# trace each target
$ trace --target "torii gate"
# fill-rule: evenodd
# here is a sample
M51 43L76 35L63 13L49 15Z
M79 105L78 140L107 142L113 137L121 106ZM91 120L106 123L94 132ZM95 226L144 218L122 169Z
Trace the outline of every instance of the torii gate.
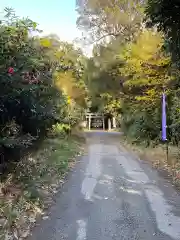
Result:
M105 129L105 117L107 117L103 114L99 113L86 113L86 126L90 131L91 129L92 118L93 119L101 119L102 121L102 127L104 131ZM111 130L112 128L116 128L116 122L115 118L113 118L113 122L111 127L111 121L112 120L108 119L108 130Z
M91 127L92 119L96 119L94 118L98 119L102 119L102 122L103 130L105 130L105 119L103 114L97 113L86 113L86 125L90 131L91 129Z

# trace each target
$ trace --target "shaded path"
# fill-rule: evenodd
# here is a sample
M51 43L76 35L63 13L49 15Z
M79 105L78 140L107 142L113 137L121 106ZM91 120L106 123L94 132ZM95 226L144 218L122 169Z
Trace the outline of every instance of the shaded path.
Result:
M34 229L31 240L57 240L61 239L72 240L149 240L167 240L180 239L180 197L168 182L159 177L156 171L151 169L148 165L135 159L127 152L123 148L119 148L119 140L120 135L116 133L90 132L87 135L88 151L87 156L82 157L80 162L76 166L72 173L69 174L69 179L64 185L61 191L57 195L56 202L50 210L49 218L41 222L41 224Z

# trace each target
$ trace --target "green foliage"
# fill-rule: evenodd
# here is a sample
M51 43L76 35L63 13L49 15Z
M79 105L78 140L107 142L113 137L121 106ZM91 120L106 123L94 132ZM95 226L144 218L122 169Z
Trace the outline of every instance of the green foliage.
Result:
M172 64L173 68L171 68L171 74L174 79L173 84L169 85L170 92L168 100L168 129L169 139L175 144L179 144L180 137L179 128L179 77L180 55L180 21L179 17L180 3L179 1L155 0L148 0L146 8L146 17L148 24L157 26L158 30L163 32L165 36L164 49L171 54Z
M170 58L163 52L162 48L163 42L163 38L160 34L153 30L145 30L140 34L138 36L135 43L128 44L124 51L121 55L126 63L122 70L122 74L127 78L123 85L126 90L128 89L133 95L135 92L135 99L141 101L141 104L146 104L148 102L153 105L160 96L162 92L163 87L167 86L167 85L172 78L169 75L171 64Z
M52 126L52 131L51 129L50 135L54 137L59 137L57 136L62 137L64 138L65 135L66 137L66 134L70 132L71 128L71 126L67 124L62 124L58 123Z
M168 138L175 143L179 141L178 135L179 109L178 103L179 101L179 96L176 92L179 85L179 71L172 65L171 56L168 50L167 36L170 37L171 31L167 32L171 25L165 27L161 25L163 16L167 15L168 22L164 20L164 24L169 24L172 19L170 16L173 12L167 13L169 2L161 0L148 1L146 7L146 11L149 15L145 16L143 10L145 6L146 2L132 1L98 1L88 0L85 5L78 8L81 10L78 22L78 26L90 33L90 37L95 39L102 38L106 35L111 36L108 40L95 45L93 51L93 56L88 62L86 72L86 83L89 89L91 106L97 111L116 114L117 115L121 114L121 129L132 139L139 142L143 142L147 145L160 142L161 126L161 95L165 88L168 99L168 131ZM165 34L156 30L156 28L146 28L142 20L151 15L151 19L154 24L159 23L159 29L163 29ZM171 38L173 45L178 43ZM135 15L133 6L135 6L137 11ZM176 6L172 4L170 9ZM172 17L175 19L178 15ZM163 13L162 9L166 9Z
M159 26L158 27L158 29L164 32L166 36L166 45L172 54L173 60L179 67L180 47L180 20L179 16L180 8L180 2L177 0L173 1L163 0L148 0L147 4L146 11L148 23Z
M17 18L11 9L5 9L6 13L5 20L1 21L0 26L1 35L0 38L0 50L1 54L0 59L0 132L1 163L3 163L15 157L17 151L17 159L19 159L19 154L41 137L44 137L49 128L58 122L72 127L78 120L83 113L83 109L86 105L86 87L83 81L83 71L82 54L79 49L75 49L73 45L60 41L57 37L52 35L44 37L31 37L38 31L37 24L29 19L21 19ZM68 103L68 96L72 99L73 105ZM9 68L13 68L14 72L9 73Z

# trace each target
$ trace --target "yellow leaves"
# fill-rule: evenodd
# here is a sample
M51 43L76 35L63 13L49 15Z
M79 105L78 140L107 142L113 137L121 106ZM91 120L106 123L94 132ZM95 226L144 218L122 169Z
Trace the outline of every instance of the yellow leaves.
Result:
M71 97L69 96L67 96L67 102L70 106L71 104L72 100L71 102Z
M152 88L152 89L147 90L144 94L143 96L137 96L134 98L138 101L140 101L146 103L148 102L152 104L156 104L156 101L159 100L160 96L161 93L156 89Z
M154 89L151 89L147 90L146 94L151 98L153 98L157 95L157 91Z
M126 84L129 85L148 85L146 86L153 85L163 85L167 83L170 79L168 75L168 68L170 64L170 57L166 57L162 51L162 47L164 40L162 34L157 32L154 30L145 30L137 37L136 42L128 44L125 49L124 56L124 60L127 62L122 72L125 76L132 76Z
M158 58L159 53L161 50L163 42L163 38L162 38L161 34L149 30L145 30L138 36L136 42L131 44L128 48L128 54L129 55L125 56L128 64L130 65L134 65L137 69L137 71L139 67L141 69L142 64L146 63L150 64L154 64L158 65L158 60L162 65L162 60L164 64L164 59L160 58ZM169 60L168 58L166 62Z
M164 40L161 34L151 30L146 30L142 32L137 39L137 43L133 44L132 43L131 52L132 57L137 57L141 60L144 61L148 61L160 51Z
M126 53L125 58L127 59L131 58L130 59L134 58L138 59L142 61L148 61L160 51L163 43L164 42L163 38L161 34L151 30L144 30L144 31L140 33L136 39L136 42L128 44L126 48Z
M71 71L67 71L69 72L63 72L57 73L55 81L55 85L62 91L66 94L70 96L72 95L74 83L75 81L75 79L74 79Z
M60 59L66 54L62 51L56 51L54 55L56 56L54 57L58 57L56 58Z
M76 82L76 80L73 76L73 74L70 70L67 72L60 72L56 74L55 79L55 84L59 90L63 92L68 98L67 100L68 104L71 104L72 100L73 100L79 103L79 104L83 102L84 100L84 91L81 89L79 87Z
M51 43L49 39L45 38L41 38L40 41L41 46L49 48L50 46L51 48Z

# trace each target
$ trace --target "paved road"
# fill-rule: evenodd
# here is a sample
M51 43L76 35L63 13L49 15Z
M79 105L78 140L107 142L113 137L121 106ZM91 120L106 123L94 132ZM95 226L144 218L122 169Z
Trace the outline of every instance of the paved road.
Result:
M50 210L49 219L42 221L40 225L35 228L31 240L58 240L62 239L67 240L135 240L180 240L180 196L167 181L162 179L155 170L153 170L146 164L138 160L119 146L118 140L120 136L116 133L111 133L96 132L87 134L88 154L83 157L69 176L68 180L64 185L61 191L57 194L56 201Z

